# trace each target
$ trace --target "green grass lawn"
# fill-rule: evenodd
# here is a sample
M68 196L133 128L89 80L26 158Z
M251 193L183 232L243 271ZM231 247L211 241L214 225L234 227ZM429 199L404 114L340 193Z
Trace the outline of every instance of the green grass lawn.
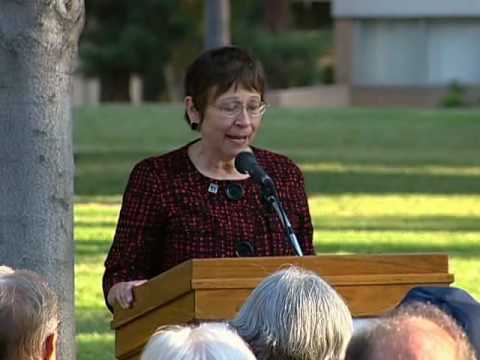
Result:
M456 279L455 285L465 289L480 299L480 160L480 110L366 110L362 109L318 110L269 109L256 144L286 154L296 161L303 169L315 228L315 244L318 253L448 252ZM101 285L104 259L113 235L123 190L133 164L144 157L165 152L194 138L183 120L183 111L179 106L109 106L77 109L75 113L76 205L75 209L77 342L79 346L79 359L113 359L114 336L109 327L111 316L104 306Z

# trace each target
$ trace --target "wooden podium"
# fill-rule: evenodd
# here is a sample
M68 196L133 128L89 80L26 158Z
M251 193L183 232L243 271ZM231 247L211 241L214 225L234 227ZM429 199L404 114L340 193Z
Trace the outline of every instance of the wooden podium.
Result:
M284 267L296 265L316 272L339 292L345 300L354 317L377 316L395 307L410 289L416 286L448 286L455 279L448 269L448 256L444 254L410 254L408 255L328 255L297 257L272 257L195 259L184 262L150 280L149 282L135 289L136 302L133 308L126 310L115 308L112 326L116 334L116 358L122 360L139 359L143 347L150 336L158 326L166 324L179 324L203 320L221 320L233 318L249 294L263 278Z

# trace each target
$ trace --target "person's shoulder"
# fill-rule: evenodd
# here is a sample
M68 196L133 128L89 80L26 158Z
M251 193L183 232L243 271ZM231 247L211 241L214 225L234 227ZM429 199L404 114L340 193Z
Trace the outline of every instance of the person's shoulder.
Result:
M176 163L178 166L179 161L187 159L187 144L163 154L151 156L140 161L136 163L135 168L142 168L163 169L167 166L175 165Z
M163 154L159 155L151 156L140 161L133 166L132 174L143 173L147 173L154 174L158 176L167 175L170 173L175 173L185 167L185 162L188 158L187 149L188 145L184 145L180 147Z
M262 167L270 169L288 170L296 172L300 170L298 166L289 158L285 155L274 152L261 148L253 147L254 153L256 157L258 162Z

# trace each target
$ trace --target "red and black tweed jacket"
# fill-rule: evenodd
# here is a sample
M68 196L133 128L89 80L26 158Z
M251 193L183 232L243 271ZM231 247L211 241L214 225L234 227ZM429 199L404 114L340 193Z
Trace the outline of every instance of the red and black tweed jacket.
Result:
M262 197L260 187L250 179L240 180L216 180L206 177L196 170L187 153L189 144L164 155L145 159L135 166L130 176L124 196L114 239L106 261L103 285L105 297L112 285L118 282L150 278L186 260L196 258L235 257L238 242L250 242L255 250L255 256L285 256L294 254L276 215ZM284 156L253 147L258 163L274 180L279 196L291 222L305 255L314 255L312 240L313 230L301 171L293 162ZM240 200L231 200L226 195L226 187L233 182L240 184L246 191Z

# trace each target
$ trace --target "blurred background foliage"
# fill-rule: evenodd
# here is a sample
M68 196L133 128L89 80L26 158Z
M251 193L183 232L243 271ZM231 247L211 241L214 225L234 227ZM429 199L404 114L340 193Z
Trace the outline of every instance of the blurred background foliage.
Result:
M162 93L166 87L165 71L168 65L174 62L178 64L180 59L190 56L189 51L195 53L201 48L197 45L202 43L201 24L198 20L202 12L201 2L166 0L144 0L140 1L118 0L86 0L87 24L80 43L80 71L90 76L99 76L102 86L101 101L127 101L129 94L128 84L131 73L141 75L144 79L145 95L150 98Z
M99 77L101 84L101 101L129 101L129 79L132 74L140 75L143 79L143 90L145 101L181 100L183 76L186 65L203 50L204 7L202 1L184 0L145 0L133 2L126 0L86 0L87 24L80 43L80 71L88 76ZM331 58L332 36L329 4L293 2L283 0L269 1L244 0L231 2L231 35L233 44L249 49L262 61L267 72L269 88L282 88L332 82L333 74Z
M331 83L332 79L329 64L323 64L322 60L322 56L327 57L331 45L331 32L327 30L285 32L280 34L276 34L259 29L255 34L251 34L249 47L252 51L262 62L266 70L268 83L270 88L283 88L313 85L323 83ZM248 33L243 33L243 41L239 41L239 44L248 43Z

